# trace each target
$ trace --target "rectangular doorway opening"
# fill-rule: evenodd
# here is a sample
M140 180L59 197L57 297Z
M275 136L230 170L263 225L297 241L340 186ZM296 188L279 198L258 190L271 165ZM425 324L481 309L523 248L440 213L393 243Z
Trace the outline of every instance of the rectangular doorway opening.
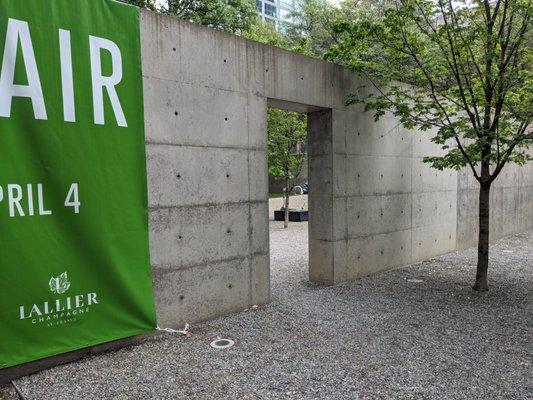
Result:
M302 284L314 279L314 271L322 269L315 260L324 259L316 256L321 247L315 249L317 241L313 240L313 231L322 230L322 226L316 226L317 221L321 224L330 222L320 218L316 221L313 220L314 211L323 196L323 189L320 181L323 151L329 151L327 142L331 142L331 110L290 102L268 99L267 126L269 193L270 275L272 300L294 292L288 289L295 285ZM314 192L320 197L315 199ZM313 192L314 184L317 190ZM318 210L318 216L323 214Z
M307 123L307 113L288 109L269 107L267 111L267 132L269 200L270 266L271 292L273 298L285 291L286 286L308 280L308 227L309 213L308 200L309 182L308 178Z

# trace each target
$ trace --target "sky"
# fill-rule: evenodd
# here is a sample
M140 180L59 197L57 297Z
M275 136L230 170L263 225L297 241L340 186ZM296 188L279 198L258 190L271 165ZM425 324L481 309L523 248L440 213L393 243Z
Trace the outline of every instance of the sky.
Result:
M326 0L328 3L333 4L339 4L340 2L340 0ZM164 0L156 0L156 4L161 5L167 4L166 3L166 1Z
M341 0L325 0L329 3L334 5L338 5L339 4ZM162 5L166 4L166 0L156 0L156 4L161 5ZM460 5L464 0L460 1L454 1L455 5L456 6Z

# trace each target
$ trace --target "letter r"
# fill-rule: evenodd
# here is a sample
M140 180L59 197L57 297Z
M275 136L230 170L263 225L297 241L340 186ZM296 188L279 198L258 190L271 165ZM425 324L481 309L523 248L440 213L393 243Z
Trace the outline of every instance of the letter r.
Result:
M127 122L115 87L121 82L123 74L122 67L122 58L120 50L114 42L106 39L93 36L89 36L93 99L94 120L95 124L104 125L105 121L104 112L103 93L104 87L106 88L118 125L122 127L127 127ZM112 66L112 72L110 76L103 76L101 57L101 49L107 50L111 54Z

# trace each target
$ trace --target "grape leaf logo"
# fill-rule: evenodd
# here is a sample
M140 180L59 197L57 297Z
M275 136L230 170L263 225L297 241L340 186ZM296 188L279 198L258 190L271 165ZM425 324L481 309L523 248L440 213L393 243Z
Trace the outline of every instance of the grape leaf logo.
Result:
M66 271L65 271L57 277L52 277L49 282L49 286L51 291L57 294L61 294L66 292L69 288L70 287L70 283L68 280L68 276Z

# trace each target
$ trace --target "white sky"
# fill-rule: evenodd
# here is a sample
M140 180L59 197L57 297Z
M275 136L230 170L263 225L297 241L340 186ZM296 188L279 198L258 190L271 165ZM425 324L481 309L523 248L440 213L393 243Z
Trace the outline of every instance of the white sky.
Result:
M329 3L335 5L339 5L339 4L341 0L325 0ZM156 0L156 4L162 6L162 5L166 5L166 0ZM459 0L461 1L455 1L455 6L457 6L461 4L464 0ZM468 1L467 4L471 2L469 1Z
M338 5L340 2L340 0L326 0L328 3ZM166 1L164 0L156 0L156 4L161 6L166 4Z

